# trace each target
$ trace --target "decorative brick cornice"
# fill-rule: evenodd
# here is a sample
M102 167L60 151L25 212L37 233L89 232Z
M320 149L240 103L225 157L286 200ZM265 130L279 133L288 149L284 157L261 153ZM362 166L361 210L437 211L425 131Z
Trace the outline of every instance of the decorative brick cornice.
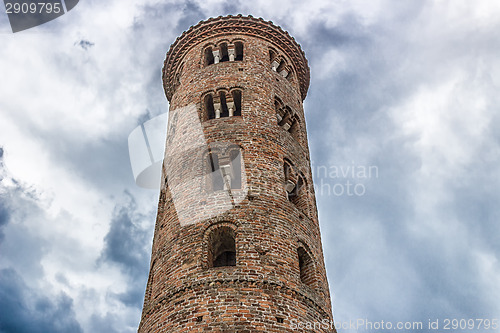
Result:
M290 57L297 75L302 99L306 97L310 79L310 70L304 53L300 46L295 39L280 27L275 25L270 21L265 21L261 18L255 18L251 16L246 17L241 15L235 16L230 15L223 17L211 18L205 21L201 21L194 26L192 26L179 37L174 42L167 53L163 69L163 82L166 98L170 101L175 91L175 74L184 56L189 50L192 47L207 39L232 33L248 35L260 38L272 43L276 46L282 49L285 54Z

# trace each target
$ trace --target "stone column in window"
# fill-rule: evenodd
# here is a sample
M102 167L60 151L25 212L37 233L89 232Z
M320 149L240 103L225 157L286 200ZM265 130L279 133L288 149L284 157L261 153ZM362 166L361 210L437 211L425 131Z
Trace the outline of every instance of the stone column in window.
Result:
M229 117L232 117L234 114L234 102L227 102L227 104L229 112Z
M289 179L286 181L285 188L288 194L292 194L295 189L296 185L293 181L294 180Z
M234 61L235 59L235 50L233 46L232 48L230 48L228 49L229 61Z
M283 127L285 130L290 132L290 131L293 126L295 122L295 121L294 117L290 117L286 120L288 121L283 125Z
M279 67L280 63L278 61L274 60L273 61L271 65L272 66L272 70L276 72L278 67Z
M235 106L234 102L233 97L231 93L230 93L226 95L226 105L228 109L228 113L229 117L235 116L234 115Z
M214 63L215 64L219 63L220 59L220 51L218 50L213 50L212 53L213 53Z
M279 113L276 113L277 122L279 123L283 120L283 116Z
M230 164L224 164L226 165L221 165L220 168L222 175L224 183L224 190L230 190L231 188L231 168Z
M220 97L216 95L215 99L214 97L214 102L215 118L217 119L221 117L221 104Z

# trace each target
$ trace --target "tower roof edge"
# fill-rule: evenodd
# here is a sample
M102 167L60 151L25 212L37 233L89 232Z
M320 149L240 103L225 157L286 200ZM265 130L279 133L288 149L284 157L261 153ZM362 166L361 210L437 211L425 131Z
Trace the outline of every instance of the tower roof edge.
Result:
M181 36L176 39L167 53L162 72L163 85L167 99L170 101L175 90L175 74L182 62L183 57L190 49L194 45L198 44L204 40L221 34L234 32L240 34L250 35L264 39L282 48L285 53L289 56L297 73L302 100L306 98L310 80L310 71L306 57L304 52L295 39L286 31L271 21L266 21L262 18L254 18L252 15L246 16L239 14L235 16L231 15L214 17L199 22L183 32Z

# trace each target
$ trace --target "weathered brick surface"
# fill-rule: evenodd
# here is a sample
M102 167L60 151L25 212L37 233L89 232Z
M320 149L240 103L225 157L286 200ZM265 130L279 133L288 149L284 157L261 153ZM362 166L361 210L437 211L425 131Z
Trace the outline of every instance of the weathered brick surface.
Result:
M264 20L238 16L212 19L200 23L183 34L173 45L167 55L164 71L164 87L170 103L169 126L163 176L164 183L161 191L152 250L151 265L139 332L304 332L309 330L291 330L291 321L314 322L332 319L329 290L325 270L311 172L302 100L306 97L309 80L309 69L301 48L286 32ZM208 147L222 151L231 145L242 147L243 188L230 191L207 191L206 155ZM206 120L203 97L207 92L238 87L242 92L241 116ZM211 231L219 227L231 228L235 234L236 266L211 267L208 241ZM243 61L229 61L208 65L204 65L204 51L207 46L217 47L223 40L229 45L238 40L244 44ZM294 203L289 200L285 189L284 158L294 164L294 170L304 175L306 185L300 192L300 200ZM276 96L297 116L299 135L295 138L278 124L275 106ZM271 69L270 47L284 59L292 72L287 79ZM304 248L311 260L303 271L307 278L301 280L298 247ZM315 329L316 332L330 332L330 329Z

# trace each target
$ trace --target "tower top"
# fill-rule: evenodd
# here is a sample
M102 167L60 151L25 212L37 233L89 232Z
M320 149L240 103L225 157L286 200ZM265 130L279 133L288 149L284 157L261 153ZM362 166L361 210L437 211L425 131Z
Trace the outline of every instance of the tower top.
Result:
M297 74L302 99L306 98L310 80L310 70L304 52L294 38L280 27L273 24L273 22L251 16L242 16L241 14L236 16L230 15L223 17L211 18L192 26L179 37L174 42L167 53L163 69L163 82L166 98L170 101L175 91L175 74L182 62L183 57L192 47L207 39L232 33L254 36L266 40L283 51L291 60L294 68Z

